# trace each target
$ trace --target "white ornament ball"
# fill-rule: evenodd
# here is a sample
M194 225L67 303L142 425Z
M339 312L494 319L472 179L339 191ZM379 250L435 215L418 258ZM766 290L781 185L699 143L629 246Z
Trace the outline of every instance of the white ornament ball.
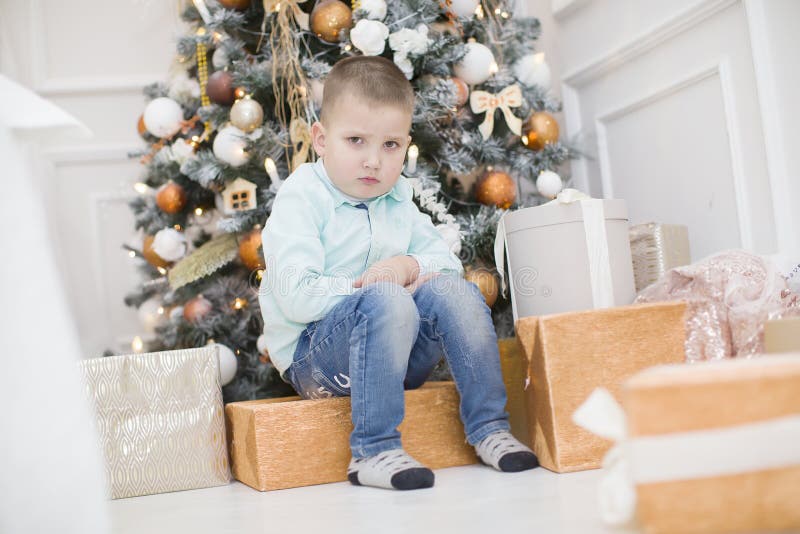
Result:
M161 230L155 234L152 246L154 252L165 261L172 262L179 260L185 255L187 247L185 236L181 232L169 227Z
M235 376L238 366L238 362L236 356L232 350L223 344L214 343L218 350L220 377L221 375L221 385L224 386L231 382Z
M169 316L170 321L174 323L178 323L184 320L183 311L184 313L184 306L176 306L170 311Z
M549 66L544 59L544 54L539 54L530 54L523 57L513 65L513 71L516 78L526 86L539 86L548 91L551 86L551 74Z
M385 0L360 0L359 8L365 11L368 19L379 20L383 20L387 13L387 5Z
M212 55L212 64L216 70L221 70L225 68L230 63L230 59L228 54L225 48L221 47L216 49Z
M350 39L353 45L365 55L370 56L380 55L385 50L386 40L389 36L389 30L387 26L381 22L372 20L360 19L350 33Z
M475 12L480 2L479 0L451 0L449 8L453 13L460 17L471 17L475 15Z
M213 152L216 157L234 167L238 167L244 165L249 160L249 155L245 150L247 145L244 131L234 126L226 126L219 131L213 143Z
M544 197L554 199L563 188L563 183L561 178L557 173L547 170L540 173L536 180L536 187L539 193Z
M160 301L156 298L152 298L143 302L140 306L137 311L138 318L144 330L148 334L153 334L155 331L155 327L161 323L164 317L164 309Z
M171 137L180 130L183 117L183 112L181 107L176 101L166 97L161 97L153 100L146 106L143 116L143 120L146 128L150 133L157 137L162 138Z
M458 228L453 225L444 224L435 225L436 227L442 237L447 244L452 253L458 255L461 249L461 236Z
M454 71L456 75L470 85L480 84L485 81L493 74L497 71L497 65L494 57L490 49L481 43L474 42L466 43L467 51L461 62L455 64Z
M268 352L268 349L266 343L266 337L263 333L258 337L257 342L257 348L260 354L264 354Z
M262 125L263 119L263 110L260 104L251 98L246 97L236 101L233 105L230 112L230 119L232 124L246 133L250 133Z

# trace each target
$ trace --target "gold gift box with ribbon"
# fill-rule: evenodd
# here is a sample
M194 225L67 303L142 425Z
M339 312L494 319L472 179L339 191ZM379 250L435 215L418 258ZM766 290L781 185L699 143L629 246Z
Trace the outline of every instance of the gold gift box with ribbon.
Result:
M571 419L573 413L595 388L604 387L618 395L623 381L642 369L659 364L684 362L685 304L681 302L670 302L522 318L516 324L516 332L527 357L529 383L525 392L530 440L542 466L559 473L599 468L601 459L612 443L576 426Z
M608 523L625 524L637 519L647 533L686 533L759 532L800 528L800 353L789 353L746 360L728 360L686 365L661 366L643 371L625 382L622 393L624 411L602 390L595 392L574 415L577 423L619 443L606 456L600 498L601 514Z

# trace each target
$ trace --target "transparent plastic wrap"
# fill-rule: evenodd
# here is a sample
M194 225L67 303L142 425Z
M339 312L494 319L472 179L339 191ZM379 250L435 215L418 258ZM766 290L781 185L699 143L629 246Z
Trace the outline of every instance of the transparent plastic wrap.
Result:
M682 300L687 301L686 335L686 361L715 360L734 357L745 358L763 353L763 331L766 320L800 315L800 296L788 286L787 280L767 258L739 250L731 250L716 254L691 265L673 268L657 281L640 292L635 302L648 303L661 301Z

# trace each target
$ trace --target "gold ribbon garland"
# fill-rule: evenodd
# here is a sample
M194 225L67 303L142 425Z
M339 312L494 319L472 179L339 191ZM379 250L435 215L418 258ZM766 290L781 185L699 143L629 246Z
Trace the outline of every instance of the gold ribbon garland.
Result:
M522 96L520 87L515 83L503 89L499 94L494 94L484 91L473 91L470 96L470 107L474 113L486 113L485 118L479 129L484 139L487 139L492 133L494 126L494 113L497 108L501 109L510 130L517 135L521 135L522 120L514 115L509 108L522 106Z

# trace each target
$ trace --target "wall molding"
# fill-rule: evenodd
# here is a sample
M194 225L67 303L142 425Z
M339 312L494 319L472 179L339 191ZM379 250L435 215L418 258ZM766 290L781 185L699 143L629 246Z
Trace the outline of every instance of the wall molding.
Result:
M149 74L101 76L52 77L48 73L48 67L46 51L48 45L44 22L45 13L42 0L29 0L28 41L31 52L30 56L32 81L32 89L44 97L60 96L97 95L123 93L141 93L144 86L162 79L163 74Z
M719 62L696 71L679 80L619 106L598 114L595 118L595 130L597 134L598 154L603 194L604 198L613 198L614 191L610 157L608 150L607 124L622 117L669 97L710 78L717 78L720 83L729 149L741 242L743 247L752 250L754 243L751 209L747 187L741 139L741 127L736 117L735 92L734 86L730 73L730 62L727 57Z
M101 144L97 145L76 146L50 149L41 152L42 156L48 159L56 166L61 166L74 164L97 163L102 163L122 161L134 161L127 154L143 149L142 145L122 144Z
M34 89L42 96L61 96L94 95L125 93L141 94L144 87L162 78L159 74L144 74L142 75L84 77L45 78L38 83Z
M89 217L91 224L91 237L93 261L93 269L95 273L95 289L99 302L103 309L103 320L106 324L105 332L111 331L109 322L112 314L112 304L110 300L110 281L107 270L103 261L103 231L105 227L101 211L111 205L119 205L123 207L137 196L131 189L131 192L94 192L89 195ZM120 255L124 253L120 242Z
M591 0L551 0L551 10L554 18L560 21L572 15L590 3Z
M738 3L743 0L704 0L663 22L659 23L635 36L625 44L607 51L602 55L584 65L574 69L562 77L562 82L576 88L584 86L605 74L616 69L702 22L706 19Z

